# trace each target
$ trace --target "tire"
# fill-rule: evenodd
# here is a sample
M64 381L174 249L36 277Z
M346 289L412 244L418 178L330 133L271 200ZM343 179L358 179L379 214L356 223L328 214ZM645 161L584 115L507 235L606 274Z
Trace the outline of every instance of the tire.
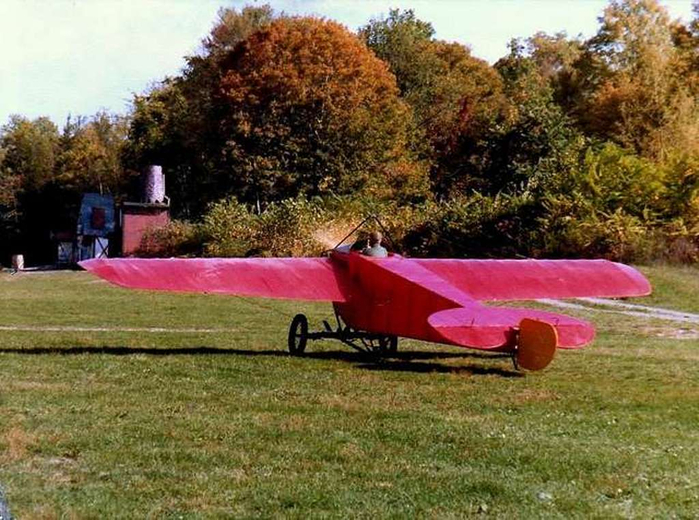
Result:
M291 355L302 355L305 350L308 338L308 321L305 315L301 314L297 314L293 319L289 328L288 341L288 348Z

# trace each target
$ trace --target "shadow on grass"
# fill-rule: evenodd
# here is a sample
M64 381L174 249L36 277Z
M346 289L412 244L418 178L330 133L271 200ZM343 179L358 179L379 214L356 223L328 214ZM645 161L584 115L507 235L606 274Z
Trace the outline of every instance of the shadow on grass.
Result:
M507 355L473 352L456 353L452 352L411 351L396 352L389 357L378 357L365 353L350 351L321 351L319 352L307 352L300 357L304 359L341 361L354 364L356 367L367 370L425 373L457 373L481 375L498 375L504 377L519 377L523 375L519 372L500 368L474 365L455 366L423 361L457 359L501 359ZM278 350L279 351L220 348L202 346L196 347L166 348L103 346L76 347L0 348L0 353L31 355L72 355L97 354L119 356L137 355L172 356L200 355L205 356L289 357L289 352Z
M454 366L437 363L416 363L397 361L384 361L379 362L359 364L358 367L366 370L423 373L443 373L473 375L494 375L507 378L513 378L524 377L523 373L498 367L493 367L477 365L468 365Z

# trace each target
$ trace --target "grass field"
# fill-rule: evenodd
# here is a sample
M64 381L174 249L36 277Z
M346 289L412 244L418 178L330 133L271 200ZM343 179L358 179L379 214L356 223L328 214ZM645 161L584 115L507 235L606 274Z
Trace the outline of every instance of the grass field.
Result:
M287 325L296 312L305 311L315 325L328 315L328 306L238 298L130 292L108 286L85 273L64 273L0 274L0 480L13 514L19 518L376 517L684 517L699 517L699 339L689 325L681 339L672 338L680 325L589 310L571 313L596 321L599 333L594 345L579 351L560 352L547 371L523 375L514 371L509 360L469 351L404 341L397 357L377 363L333 343L309 344L310 353L301 359L285 355ZM642 269L656 286L655 295L637 302L699 313L699 269L654 267ZM180 332L157 331L153 328L174 328Z

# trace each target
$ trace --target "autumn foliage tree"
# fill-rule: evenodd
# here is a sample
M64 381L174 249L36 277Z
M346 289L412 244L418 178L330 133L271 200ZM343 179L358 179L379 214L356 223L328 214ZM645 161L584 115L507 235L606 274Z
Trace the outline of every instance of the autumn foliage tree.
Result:
M377 196L420 197L426 194L426 178L419 164L414 163L409 152L411 110L399 98L395 80L385 63L375 57L353 34L337 23L311 18L281 19L252 35L235 48L223 63L221 94L226 109L220 126L227 139L224 152L242 200L266 202L303 193L307 195L342 194L362 192Z
M168 79L150 93L136 98L126 157L134 169L153 161L166 167L176 215L194 218L202 213L208 204L233 193L242 202L263 206L269 202L297 195L347 194L359 191L381 197L396 195L408 199L423 197L428 190L426 167L415 158L411 148L412 109L399 99L393 75L355 36L339 24L315 19L277 16L266 6L222 10L211 34L203 40L201 53L188 58L188 64L181 76Z
M80 118L75 121L69 120L65 126L60 140L61 152L57 158L56 181L65 190L78 193L91 192L117 194L123 193L129 180L129 175L122 167L122 154L128 133L128 123L124 117L112 115L100 111L90 119Z
M673 23L666 9L654 0L613 1L604 11L599 31L587 44L595 61L598 86L588 98L586 123L591 130L636 150L644 156L663 159L673 149L699 149L699 131L696 114L699 107L685 77L677 73L682 70L681 54L673 39Z

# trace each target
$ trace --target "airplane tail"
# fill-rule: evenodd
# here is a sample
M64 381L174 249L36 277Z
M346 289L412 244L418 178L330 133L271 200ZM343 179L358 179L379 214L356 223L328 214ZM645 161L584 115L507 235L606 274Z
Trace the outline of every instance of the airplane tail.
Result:
M541 311L505 307L489 308L480 306L476 309L458 308L437 312L429 317L428 322L433 328L446 342L472 348L512 353L518 366L528 370L540 370L548 366L553 359L558 348L578 348L592 341L595 331L592 325L582 320L563 315Z
M562 348L579 348L593 340L595 333L594 327L588 322L567 316L543 311L506 307L479 307L475 309L465 308L450 309L432 314L427 321L447 342L473 348L507 352L514 351L518 343L518 336L523 321L534 321L547 324L555 329L557 337L556 346Z

